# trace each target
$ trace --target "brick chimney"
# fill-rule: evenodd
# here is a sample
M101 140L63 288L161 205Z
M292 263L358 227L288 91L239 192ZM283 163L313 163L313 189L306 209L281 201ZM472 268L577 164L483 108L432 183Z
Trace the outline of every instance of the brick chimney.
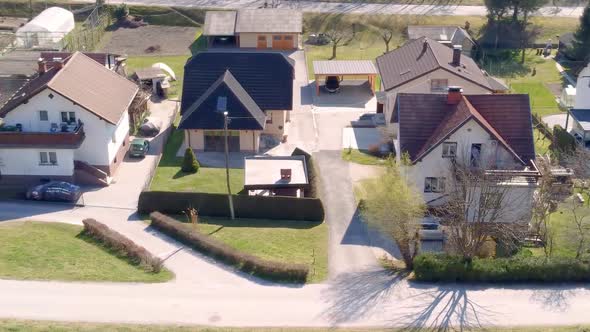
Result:
M55 57L57 58L53 58L53 66L58 70L64 67L63 59L59 57Z
M458 86L449 86L448 89L447 100L447 104L449 105L453 105L457 104L461 101L462 97L462 88Z
M453 54L452 65L456 66L460 66L461 64L461 60L462 46L460 45L454 45L453 48Z
M43 58L39 58L38 61L38 72L41 76L43 74L47 71L47 64L44 60Z
M281 169L280 172L281 176L281 180L285 180L290 181L291 179L292 170L290 169Z

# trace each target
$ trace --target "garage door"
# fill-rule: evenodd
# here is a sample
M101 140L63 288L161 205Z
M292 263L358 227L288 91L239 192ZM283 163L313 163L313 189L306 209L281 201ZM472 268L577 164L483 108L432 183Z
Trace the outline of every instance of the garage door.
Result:
M272 48L275 49L286 50L293 49L294 40L292 35L273 35Z
M225 138L222 132L216 132L212 133L205 133L205 151L210 152L224 152L225 146ZM230 152L240 152L239 132L230 132L228 138L228 146Z

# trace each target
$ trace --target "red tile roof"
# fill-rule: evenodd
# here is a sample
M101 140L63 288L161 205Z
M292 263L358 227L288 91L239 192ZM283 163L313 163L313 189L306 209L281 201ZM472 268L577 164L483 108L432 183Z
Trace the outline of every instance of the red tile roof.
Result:
M408 152L413 163L418 161L447 138L465 123L472 119L476 121L492 136L510 152L523 164L527 164L535 156L530 108L528 95L477 95L463 96L460 102L454 105L447 105L447 95L433 94L402 94L398 94L397 106L395 111L399 113L399 128L400 150Z

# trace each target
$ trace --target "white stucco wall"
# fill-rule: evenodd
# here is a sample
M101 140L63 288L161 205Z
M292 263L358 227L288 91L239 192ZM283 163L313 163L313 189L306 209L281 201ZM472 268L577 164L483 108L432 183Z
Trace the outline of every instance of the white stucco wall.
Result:
M280 138L284 135L285 129L286 117L287 111L267 111L267 114L272 117L272 123L266 123L265 129L262 133L274 135Z
M0 173L3 175L22 175L45 176L72 176L74 171L74 152L70 149L33 149L11 148L9 149L0 149ZM55 152L57 156L57 165L40 165L40 152Z
M385 119L388 127L394 135L397 135L397 125L390 124L389 121L394 105L389 103L396 103L396 95L399 93L435 93L431 91L431 79L448 79L448 86L460 86L463 90L463 94L469 95L472 94L491 94L491 91L483 87L454 74L442 69L439 69L428 74L411 81L403 85L388 91L387 103L384 106ZM444 91L436 93L445 94L448 92Z
M49 89L46 89L30 99L28 103L20 105L5 116L4 122L9 125L22 124L24 131L32 131L49 132L52 123L56 123L59 126L61 122L61 112L75 112L77 119L81 120L84 125L84 130L86 137L83 143L74 153L74 159L84 161L93 165L106 166L110 164L123 141L123 137L129 132L129 121L126 109L117 127L101 119L97 116ZM41 110L48 111L48 121L40 121L39 114ZM115 144L112 140L114 134L117 139ZM52 94L53 98L48 97Z

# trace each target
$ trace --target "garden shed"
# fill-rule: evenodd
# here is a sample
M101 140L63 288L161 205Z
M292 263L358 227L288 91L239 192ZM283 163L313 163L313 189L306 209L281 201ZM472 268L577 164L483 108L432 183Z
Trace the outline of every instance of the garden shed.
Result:
M75 25L73 13L65 9L58 7L51 7L46 9L26 24L17 30L16 35L16 43L18 48L32 48L55 49L59 49L63 48L63 43L61 43L64 37L74 29Z

